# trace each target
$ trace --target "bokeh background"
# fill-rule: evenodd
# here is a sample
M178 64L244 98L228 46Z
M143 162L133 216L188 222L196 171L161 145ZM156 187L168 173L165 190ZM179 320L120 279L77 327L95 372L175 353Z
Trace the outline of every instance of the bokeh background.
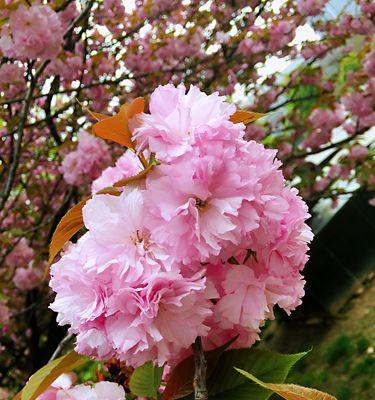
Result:
M375 287L374 283L375 241L375 63L374 34L375 4L370 0L236 0L226 1L182 0L105 0L5 1L0 2L0 329L0 398L4 398L20 389L28 376L47 362L66 333L65 329L57 326L54 314L47 308L53 297L43 276L48 256L48 244L59 221L68 209L90 193L92 182L123 153L124 148L93 137L90 133L93 120L87 110L107 114L114 114L120 105L139 96L146 96L160 84L195 84L208 93L217 91L240 108L267 114L246 129L246 139L261 141L265 146L278 149L285 177L297 187L310 208L310 223L316 236L312 245L310 260L305 270L307 284L304 304L289 317L281 313L263 329L261 346L284 352L302 351L311 348L311 353L294 369L290 380L330 392L340 400L372 398L375 392ZM80 380L95 379L97 365L93 363L80 371Z

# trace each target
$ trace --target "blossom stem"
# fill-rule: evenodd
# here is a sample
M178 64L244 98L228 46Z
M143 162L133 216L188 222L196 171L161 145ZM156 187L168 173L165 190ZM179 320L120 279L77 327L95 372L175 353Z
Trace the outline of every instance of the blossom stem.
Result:
M148 163L144 155L142 154L144 153L140 153L139 155L138 153L138 157L144 168L145 170L148 166Z
M208 394L206 382L207 362L204 355L201 338L197 337L194 344L192 346L195 362L195 368L193 384L194 390L194 400L208 400Z

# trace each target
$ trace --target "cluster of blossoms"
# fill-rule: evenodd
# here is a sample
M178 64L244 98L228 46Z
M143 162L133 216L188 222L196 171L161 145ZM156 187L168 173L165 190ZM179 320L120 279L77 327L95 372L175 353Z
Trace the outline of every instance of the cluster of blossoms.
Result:
M297 8L299 12L303 15L314 16L319 14L325 6L327 2L327 0L297 0Z
M7 256L5 259L5 264L9 269L14 271L13 280L14 286L20 290L30 290L37 286L41 281L43 273L42 272L41 266L35 267L33 265L34 251L29 245L26 239L22 238Z
M56 57L60 51L63 38L62 24L57 13L48 6L38 5L32 5L30 8L22 4L16 10L10 14L9 22L3 25L1 32L0 48L4 55L11 58L18 58L23 59L27 58L34 59L40 58L45 59L50 59Z
M28 264L32 260L34 256L34 252L32 248L28 244L27 240L25 238L21 238L20 240L13 249L8 255L5 260L6 265L11 268L23 266Z
M78 132L78 145L75 150L65 155L61 165L61 171L63 174L65 181L69 184L78 186L84 184L86 184L99 177L104 168L110 164L111 158L108 147L103 140L83 131Z
M123 400L125 397L125 392L122 386L112 382L104 381L96 383L93 387L85 384L75 385L76 377L74 373L64 373L57 379L51 385L44 393L38 396L36 400Z
M70 331L77 334L77 351L100 359L114 357L134 367L150 360L159 364L174 363L183 357L198 336L202 337L207 350L238 336L233 346L248 347L255 341L265 320L273 317L273 309L276 304L288 313L300 304L304 283L300 273L308 259L306 254L312 234L305 221L309 216L306 206L294 189L286 186L275 151L253 141L244 141L245 132L243 123L234 124L230 118L237 110L216 93L207 96L193 85L186 94L185 87L159 86L150 97L150 114L140 114L134 123L133 137L137 143L136 155L129 150L93 184L93 193L123 178L137 174L142 168L137 158L138 153L154 154L157 163L144 180L128 185L119 195L95 194L83 208L84 225L89 230L74 244L69 244L60 260L52 266L50 285L57 297L50 307L58 313L57 321L61 325L70 324Z

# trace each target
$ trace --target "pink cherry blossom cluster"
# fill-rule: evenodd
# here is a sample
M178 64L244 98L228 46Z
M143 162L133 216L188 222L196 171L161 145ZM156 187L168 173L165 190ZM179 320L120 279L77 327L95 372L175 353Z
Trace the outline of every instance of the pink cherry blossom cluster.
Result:
M0 66L0 90L4 92L7 96L16 96L24 90L26 86L24 76L25 68L15 63L11 64L7 63Z
M0 44L0 48L4 55L11 58L15 57L22 59L28 58L33 59L41 58L42 59L50 59L56 57L60 51L63 37L62 26L58 14L47 5L39 5L35 4L29 7L22 4L14 11L10 15L9 22L2 26Z
M313 128L311 133L307 139L303 141L302 145L305 147L316 148L323 144L329 142L332 136L332 130L342 124L344 120L343 112L338 107L334 110L317 108L312 111L313 112L309 115L308 120L311 124Z
M101 359L115 357L135 367L150 360L161 365L165 363L173 364L187 354L198 335L202 337L206 349L214 348L237 336L234 347L249 347L256 339L265 320L273 317L273 309L276 304L288 313L301 303L304 282L301 272L308 258L306 254L312 234L305 222L309 216L306 205L297 194L297 190L286 185L274 150L268 150L256 142L244 140L245 127L242 123L234 124L229 119L237 110L216 93L206 95L193 85L189 90L168 84L157 88L151 95L149 113L140 115L133 133L138 153L153 154L157 162L144 180L125 187L119 196L94 194L83 209L84 224L88 231L74 244L70 243L59 261L52 265L50 285L57 297L50 307L58 313L57 320L60 325L70 325L70 332L77 334L76 351ZM135 155L128 150L113 167L107 169L93 185L94 192L126 176L137 174L142 168Z
M367 89L368 93L356 92L346 94L343 98L342 101L345 107L354 117L358 118L359 126L362 127L372 127L375 123L375 112L373 111L375 107L375 95L373 91L373 87L369 84Z
M123 387L113 382L103 381L99 382L92 386L85 384L74 385L77 379L74 373L64 373L52 383L52 385L43 393L37 397L37 400L123 400L125 397L125 392Z
M78 186L83 184L87 184L99 177L104 168L110 164L111 160L109 149L105 142L101 139L84 131L80 131L78 134L78 144L76 150L69 153L64 156L61 166L61 171L63 174L65 181L69 184Z
M21 238L13 249L7 256L5 260L6 265L11 268L20 267L24 267L28 265L32 260L34 256L34 251L29 245L26 238Z
M92 186L92 192L95 193L105 188L113 186L117 182L127 177L136 175L142 171L142 165L138 158L136 154L131 151L126 151L117 161L114 167L109 167L104 170L101 175L97 179L93 181Z
M313 16L317 15L322 12L327 2L327 0L297 0L297 8L299 12L303 15Z
M15 272L13 279L13 282L18 289L23 290L30 290L34 288L40 284L42 280L43 270L39 267L33 267L32 263L31 261L27 267L18 267Z

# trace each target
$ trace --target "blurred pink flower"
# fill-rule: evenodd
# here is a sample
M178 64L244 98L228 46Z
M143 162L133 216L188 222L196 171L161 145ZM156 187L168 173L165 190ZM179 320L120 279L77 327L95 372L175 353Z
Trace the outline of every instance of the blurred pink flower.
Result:
M266 134L265 130L261 125L254 123L253 123L246 126L246 131L244 138L246 140L251 140L260 141L264 138Z
M360 145L355 145L350 148L350 150L348 156L349 157L356 160L360 160L366 158L367 154L368 156L369 151L367 148L367 147Z
M13 282L16 287L21 290L30 290L34 288L40 284L42 279L43 271L39 268L33 268L31 262L27 268L21 267L17 267L13 278Z
M298 12L302 14L303 15L314 16L320 14L324 8L327 2L327 0L297 0L297 6Z
M45 59L51 59L57 56L61 48L62 40L62 30L61 23L57 14L50 6L33 4L30 8L21 3L15 11L11 13L8 23L3 26L0 42L0 48L7 57L15 57L23 59L27 58L34 59L40 58Z
M33 258L34 254L33 249L29 247L26 238L22 238L9 254L6 256L5 263L10 267L23 267L28 265Z
M99 177L104 168L108 166L111 161L111 158L108 146L105 141L84 131L80 131L78 134L78 142L77 149L64 156L61 166L61 171L63 174L65 181L70 184L79 186L79 185L91 183L95 179Z
M15 63L11 63L13 64L5 64L1 65L0 70L0 84L10 84L15 83L24 82L24 68L19 65Z

